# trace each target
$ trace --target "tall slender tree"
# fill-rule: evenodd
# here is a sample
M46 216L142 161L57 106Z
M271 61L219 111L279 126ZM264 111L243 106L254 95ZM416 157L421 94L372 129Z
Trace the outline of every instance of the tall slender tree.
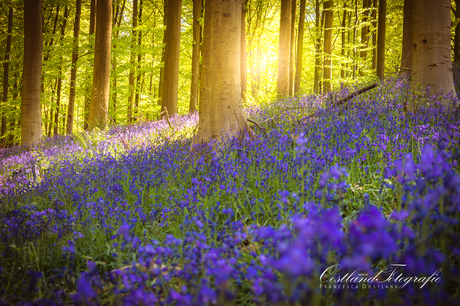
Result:
M316 0L315 5L315 28L316 32L315 51L315 64L314 79L314 83L313 88L314 92L319 93L321 90L321 84L320 80L321 74L321 58L322 54L321 47L321 35L322 31L321 30L323 26L324 20L324 13L320 9L321 5L319 0Z
M445 94L452 93L455 98L457 96L454 85L452 71L451 48L451 36L450 29L451 25L450 16L450 0L439 0L435 1L427 0L414 0L413 23L412 76L413 85L417 86L419 85L424 89L429 89L429 94L438 94L442 92ZM443 103L446 105L451 102L447 99L443 99Z
M373 0L373 9L371 14L373 30L372 33L372 47L373 45L372 54L372 70L376 70L377 64L377 35L378 31L377 20L378 0Z
M61 103L62 81L62 55L61 53L59 60L58 70L59 74L57 81L57 93L56 108L54 122L54 135L57 135L59 132L59 119ZM67 6L66 5L64 12L64 13L60 35L60 45L64 44L63 43L68 14L69 14L69 10Z
M116 12L112 22L116 25L116 29L114 37L115 41L119 36L120 26L124 16L124 12L126 1L127 0L123 0L120 9L120 4L117 4ZM113 91L112 99L112 103L113 107L112 118L115 125L117 122L117 103L118 91L117 93L118 87L118 74L116 73L113 78L112 93ZM116 71L118 66L118 57L116 52L112 52L113 64L113 71ZM117 49L117 45L112 41L112 49L115 50Z
M295 79L294 92L297 93L300 91L300 86L302 70L303 56L303 48L304 42L303 44L304 36L305 20L306 0L301 0L300 6L299 23L298 33L297 53L296 64L295 75Z
M170 115L177 114L178 86L179 70L180 48L180 38L181 16L182 0L167 0L166 18L165 45L164 77L161 104L161 111L166 112Z
M42 124L40 95L41 91L42 55L43 44L42 31L42 0L24 0L24 49L23 72L21 114L21 143L30 145L39 142L42 138Z
M199 83L200 58L201 52L201 27L199 19L201 18L202 4L202 0L193 0L193 39L192 62L192 76L191 83L190 104L189 108L190 112L195 112L198 103Z
M199 120L198 132L194 139L194 144L206 143L214 140L221 141L224 136L232 137L247 133L252 133L242 109L241 96L240 54L241 32L241 0L205 0L205 16L203 50L202 77L200 91Z
M330 0L324 2L325 21L324 36L324 51L325 55L324 66L324 75L323 88L326 93L332 91L332 60L331 56L332 52L332 36L333 20L333 16L334 2Z
M140 91L142 91L142 86L141 79L142 75L141 70L142 56L142 52L139 51L137 57L137 65L136 86L134 104L134 116L136 120L138 120L140 113L139 107L140 95ZM139 3L138 24L141 25L142 23L142 16L143 0L140 0ZM140 51L142 48L142 32L140 29L137 34L137 44Z
M158 105L162 105L163 88L164 78L164 70L165 52L166 36L164 32L163 39L161 61L162 64L160 68L159 80L158 93ZM163 24L166 28L166 18L168 5L167 4L167 0L163 1Z
M403 29L403 41L402 50L401 67L403 71L408 72L412 69L412 45L413 39L412 32L413 10L413 0L404 0L404 6Z
M89 128L89 117L92 93L92 91L91 87L89 87L85 96L84 109L84 130L88 130ZM90 15L89 32L89 36L91 37L95 34L96 28L96 22L97 4L97 0L91 0L90 7ZM94 63L91 68L92 69L94 69Z
M367 25L369 17L369 4L371 0L363 0L363 15L362 19L363 25L361 29L361 45L362 43L360 55L363 60L365 60L367 56L368 42L368 36L369 26Z
M79 37L80 29L81 7L81 0L76 0L76 9L74 25L74 34L72 56L71 70L70 83L70 88L68 108L67 115L67 123L66 130L67 134L71 134L73 129L74 110L76 91L77 62L79 53Z
M107 119L110 79L110 62L111 44L112 22L112 0L97 0L96 28L93 78L89 122L89 129L92 129L97 126L105 127L107 123Z
M138 0L133 0L132 19L132 29L130 57L129 82L129 89L128 104L128 108L127 113L128 123L133 123L133 106L135 91L136 91L135 86L135 77L134 79L135 71L135 49L137 41L136 40L137 16L138 18Z
M346 70L345 70L347 65L344 60L345 59L346 49L346 29L347 9L346 11L347 6L346 1L343 5L343 9L341 26L341 43L342 41L341 52L342 59L341 68L341 78L343 81L346 77Z
M48 50L44 52L43 61L46 64L50 60L52 53L52 48L54 43L54 39L59 19L60 4L58 3L56 6L56 10L54 20L53 30L50 34L51 38L47 41L44 42L44 46L46 46ZM45 129L44 133L49 137L53 136L52 135L52 130L54 123L53 116L54 118L54 94L56 90L56 86L51 85L52 89L51 102L52 100L51 107L49 107L49 120L45 112ZM44 94L45 90L45 74L42 70L41 93ZM47 31L46 27L43 29L45 34ZM54 83L57 84L57 80L53 80Z
M386 19L386 0L379 0L378 24L378 30L377 53L377 75L380 79L384 79L385 67L385 53Z
M289 74L289 95L293 96L294 92L295 72L295 66L294 68L295 60L295 30L296 18L297 4L297 0L291 0L292 2L291 17L291 26L290 53Z
M290 58L291 22L292 4L292 0L281 0L280 27L279 43L278 64L278 72L277 85L278 93L282 96L289 96L289 76Z
M8 99L9 74L10 55L11 49L12 26L13 24L13 7L10 5L8 13L8 28L7 37L3 67L3 88L2 103L1 134L1 144L5 147L7 142L6 135L6 126L7 120L5 112L6 112L6 107Z

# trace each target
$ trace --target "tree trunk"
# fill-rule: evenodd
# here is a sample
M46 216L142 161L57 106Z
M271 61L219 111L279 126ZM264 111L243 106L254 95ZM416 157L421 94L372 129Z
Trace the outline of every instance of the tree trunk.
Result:
M368 40L368 32L369 26L368 28L367 24L369 17L369 5L371 0L363 0L363 12L364 10L363 17L363 22L364 24L361 30L361 43L362 45L360 55L363 60L363 62L365 61L367 56Z
M289 96L289 76L290 54L291 26L292 0L281 0L280 26L279 45L278 70L277 84L278 94L282 96Z
M332 91L332 61L331 57L332 49L332 38L333 16L333 10L334 2L330 0L324 2L325 21L324 36L324 51L325 55L324 66L324 75L323 88L324 92L328 92Z
M70 85L69 100L67 116L67 123L66 130L67 134L71 134L73 129L74 112L74 108L76 92L77 63L79 51L79 36L80 28L81 6L81 0L76 0L76 10L74 26L74 35L72 57Z
M164 68L165 54L165 50L166 36L164 31L163 36L163 40L162 44L163 48L162 47L161 63L164 65L161 65L160 70L159 80L158 95L158 105L162 105L163 88L164 78ZM164 1L163 25L166 26L167 5L167 1Z
M402 53L401 64L402 72L409 72L412 68L412 43L413 39L412 34L413 5L413 0L404 0L404 7L403 30L403 38Z
M50 60L52 48L54 43L54 39L59 19L60 4L57 4L56 9L56 13L55 13L53 29L51 33L51 39L42 43L48 48L43 53L43 64ZM54 110L53 106L55 89L56 89L56 84L52 90L52 94L51 99L52 103L49 109L50 117L46 119L44 134L45 135L51 138L52 134L51 133L54 122ZM45 91L45 75L42 69L41 82L41 93L43 94ZM47 27L43 28L44 33L46 33ZM57 84L55 79L53 83Z
M149 88L149 93L152 98L155 98L155 93L156 91L154 86L153 85L153 80L154 70L152 69L150 73ZM156 19L156 9L154 9L153 12L153 17L154 21L153 23L152 42L152 49L155 48L155 39ZM155 63L156 57L153 53L152 55L152 67L155 67Z
M8 130L9 132L9 138L8 136L7 146L15 144L15 133L17 129L21 127L21 120L19 120L16 124L16 120L17 119L13 118L10 122ZM14 76L14 80L12 93L13 95L12 100L16 100L19 96L20 95L20 91L18 88L20 84L21 80L19 78L19 69L15 71Z
M9 137L8 137L6 146L13 145L14 143L15 138L14 136L17 125L16 126L16 121L14 118L10 121L9 128Z
M292 1L291 18L291 27L290 54L289 75L289 95L293 96L294 92L294 88L295 76L294 72L295 54L295 30L296 18L297 0L291 0Z
M111 47L112 13L112 0L98 0L98 5L96 21L96 34L95 43L94 64L92 88L89 122L89 126L90 130L97 126L105 128L107 121L108 104L110 81L110 59Z
M55 96L54 95L56 91L57 87L58 81L56 78L54 81L54 86L52 86L51 100L51 104L49 112L50 114L48 127L47 131L45 128L45 133L48 137L52 137L52 131L54 131L53 126L54 128L54 108L51 106L54 105L54 100Z
M112 98L113 100L113 111L112 115L113 123L116 124L117 122L117 118L116 114L117 108L117 97L118 73L115 73L115 75L113 78L113 86L112 90L113 94ZM116 17L113 22L114 22L117 28L115 35L116 40L119 36L119 30L121 23L122 19L123 20L125 4L126 4L126 0L123 0L123 2L120 10L116 15ZM118 64L117 54L112 53L113 59L113 69L114 73L117 70ZM112 43L112 47L114 50L117 48L116 44ZM117 6L117 11L118 12L119 8L119 3Z
M341 44L342 42L341 51L342 60L341 67L341 77L342 85L346 77L346 70L345 72L346 66L345 62L346 44L346 19L347 15L346 6L347 8L346 3L344 3L343 7L342 24L341 22L342 27L341 32Z
M8 99L9 74L9 69L10 57L12 33L13 15L13 8L10 3L8 18L8 28L6 46L5 51L5 55L3 67L3 83L2 110L1 133L1 143L4 148L7 142L6 135L6 126L7 120L5 112L6 112L6 107Z
M241 0L205 0L205 16L203 50L202 75L200 94L199 117L199 125L197 134L194 140L194 144L207 143L214 140L219 142L225 137L239 136L246 132L252 134L242 109L241 96L240 54L241 48Z
M139 107L139 103L140 97L139 92L141 91L142 93L142 88L140 88L142 74L141 73L141 69L142 55L140 50L142 49L142 32L143 31L139 30L138 35L138 44L139 50L137 60L137 67L136 86L134 108L134 120L139 121L140 112ZM142 25L142 12L143 0L140 0L139 6L139 10L138 23Z
M42 0L24 0L24 50L23 73L21 113L21 145L29 144L30 145L39 142L42 138L42 123L40 98L41 86L42 58L42 51L43 47L42 38Z
M189 109L190 113L196 112L196 107L198 103L199 81L200 57L201 45L200 47L201 39L201 26L199 22L199 18L201 18L202 4L202 0L193 0L193 39L192 64L192 76L191 83L190 104Z
M56 14L54 20L54 24L52 33L51 38L48 42L47 46L49 47L47 51L44 56L43 60L44 62L48 61L51 55L51 47L52 47L54 42L54 38L56 31L58 21L59 17L59 7L60 9L59 3L56 8ZM46 43L45 44L46 46Z
M55 120L54 131L54 135L57 135L59 132L59 115L61 98L62 82L62 56L60 56L58 69L59 73L57 89L57 93L56 108L54 122ZM64 17L61 29L60 38L60 45L62 46L63 41L65 32L65 29L69 12L68 8L66 5L64 13Z
M180 36L182 0L167 0L166 19L165 42L165 50L164 75L161 105L161 112L166 111L169 116L177 113L178 87L179 70L180 48Z
M129 88L128 105L127 116L129 125L133 123L133 104L135 88L135 81L134 77L135 71L135 53L134 49L136 44L136 32L137 22L138 0L133 0L133 7L132 14L133 12L132 21L132 35L131 42L130 59L129 82Z
M160 68L159 82L158 91L158 103L161 107L162 103L162 95L164 79L164 64L165 54L165 50L164 46L162 50L161 63L163 63L163 64ZM163 39L163 47L165 44L165 36Z
M355 19L353 27L353 56L352 73L352 77L354 81L356 79L357 65L357 50L356 46L357 32L357 23L359 19L358 10L358 0L355 0L355 8L354 6L355 12Z
M248 0L244 0L242 1L241 18L241 53L240 51L241 57L241 88L242 86L241 94L241 98L244 100L247 93L247 65L246 42L246 6L248 2Z
M305 18L305 14L306 0L301 0L301 5L300 9L298 34L297 53L296 63L295 76L295 81L294 92L297 93L300 91L300 86L302 70L303 58L303 46L304 32Z
M429 89L429 95L435 95L441 93L445 94L452 93L455 98L456 94L453 79L451 53L451 38L450 29L451 25L450 14L450 0L439 0L435 1L427 0L414 0L415 4L413 14L413 42L412 65L412 80L414 85L419 85L424 89ZM451 102L447 99L443 99L443 103L446 105Z
M87 94L85 95L84 114L84 130L88 130L89 128L89 117L91 100L93 89L89 87ZM90 9L90 18L89 35L90 37L95 33L96 29L96 22L97 4L97 0L91 0ZM94 69L94 63L92 68Z
M318 33L321 33L324 21L324 12L320 12L320 1L316 0L315 11L315 26L317 34L315 45L315 63L314 84L313 89L316 94L321 92L320 80L321 70L321 59L322 55L321 48L321 35Z
M379 5L378 26L378 30L377 53L377 75L381 81L384 77L385 59L385 43L386 21L386 0L379 0Z

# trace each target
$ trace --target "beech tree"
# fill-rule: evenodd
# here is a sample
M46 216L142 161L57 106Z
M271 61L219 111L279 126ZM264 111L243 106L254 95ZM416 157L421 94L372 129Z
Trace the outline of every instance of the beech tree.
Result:
M95 34L96 30L96 22L97 4L97 0L91 0L90 7L90 16L89 31L89 35L90 37ZM89 118L91 99L92 88L87 88L87 92L85 96L84 109L84 127L83 125L84 130L88 130L89 128ZM92 69L90 70L94 70L94 65L93 63L91 67Z
M289 72L289 95L294 95L294 82L295 76L294 72L295 72L294 66L295 60L295 33L296 14L297 8L297 0L290 0L292 1L291 6L292 6L291 13L291 27L290 31L291 35L290 42L290 51Z
M136 44L136 30L137 24L138 4L138 0L133 0L132 19L132 33L131 42L130 59L129 80L129 86L130 94L128 98L128 106L127 115L129 123L133 123L133 106L135 87L135 80L134 76L135 72L135 53L134 49Z
M107 123L107 118L110 82L110 62L111 44L112 22L112 0L97 0L96 25L96 32L95 43L94 62L93 77L89 121L89 128L90 130L97 126L105 127Z
M95 47L100 49L100 43L95 44L96 20L97 0L70 0L64 1L42 0L42 23L43 43L41 83L42 127L44 135L81 132L85 125L88 130L91 97L98 102L94 106L101 109L101 115L91 117L99 122L108 118L116 124L129 124L135 121L159 119L169 98L164 98L170 89L175 92L173 100L174 108L182 114L196 110L200 102L201 62L203 27L201 16L205 13L203 0L182 0L182 12L177 1L112 0L112 25L110 68L110 98L104 97L101 85L93 86L93 76ZM387 0L355 0L351 1L323 0L277 0L240 0L240 80L242 104L268 100L292 95L292 83L295 93L328 92L335 83L344 87L357 83L373 83L377 66L377 35L380 27L379 59L385 58L389 72L394 65L402 67L401 71L411 72L413 48L411 9L424 5L412 0L400 0L387 3L386 38L383 34L385 16L383 6ZM5 147L21 141L21 99L23 60L23 1L4 1L0 18L3 29L0 33L0 48L2 87L0 141ZM460 15L460 0L451 0L450 18L454 29L450 32L454 59L460 59L460 26L457 21ZM177 47L176 51L170 53L169 32L176 26ZM168 57L180 53L179 61L174 61L176 68L168 68ZM173 76L173 85L163 82L165 73ZM432 75L435 66L430 65L429 85L437 81ZM167 17L176 16L176 21L167 26ZM380 78L385 63L379 62ZM381 26L377 26L380 3ZM402 54L394 51L400 50L403 35ZM8 12L11 6L13 15L11 19ZM80 21L80 34L75 32ZM331 69L331 59L337 69ZM95 81L104 79L96 75ZM171 115L176 111L167 109ZM107 113L103 110L107 102Z
M62 55L60 55L58 69L59 75L57 81L57 91L56 108L54 122L54 135L57 135L59 132L59 117L61 105L62 80L62 66L63 62ZM65 8L61 30L59 44L62 45L64 38L65 31L69 10L67 6Z
M240 135L245 132L252 134L242 109L241 96L240 49L241 37L241 0L205 0L205 21L204 25L202 75L200 90L199 115L199 121L198 132L194 139L194 144L206 143L214 140L219 141L225 136L231 137Z
M412 69L412 49L413 37L412 33L413 5L413 0L404 0L403 35L402 55L401 60L401 67L403 71L408 72Z
M367 56L368 40L368 34L369 28L367 25L369 14L370 0L363 0L363 6L364 14L362 19L364 24L366 24L362 27L361 32L361 45L362 43L360 55L363 60L364 61L365 61Z
M201 45L201 26L199 20L201 18L202 4L202 0L193 0L193 40L192 63L192 77L191 81L190 104L189 108L190 112L196 111L196 105L198 104L199 82L200 61Z
M68 105L66 130L67 134L71 134L73 129L73 124L74 110L76 90L76 85L77 67L79 40L80 27L81 5L81 0L76 0L76 10L74 26L74 35L72 57L71 71L70 84L69 103Z
M332 77L332 60L331 56L332 50L332 38L333 16L333 10L334 2L330 0L324 2L325 23L324 34L324 50L325 54L324 67L324 79L323 86L324 92L328 92L332 91L332 83L331 85Z
M305 18L305 12L306 0L300 0L301 4L300 8L298 36L297 53L296 63L295 76L294 93L296 93L300 91L300 84L302 71L303 53L303 40L304 36Z
M453 80L451 51L451 36L450 29L451 25L450 14L450 0L414 0L413 24L412 75L413 84L416 86L420 85L424 89L429 89L429 94L452 93L455 98L456 93ZM450 101L444 98L443 103L447 105Z
M166 110L169 115L177 114L178 87L179 71L180 45L180 36L181 16L182 0L166 0L167 9L166 10L166 19L165 41L164 76L161 103L161 112Z
M315 66L314 75L314 81L313 90L317 93L321 92L321 84L320 80L321 68L321 41L320 30L323 26L324 20L324 12L321 12L320 7L320 0L315 0L315 28L317 32L315 43L315 51L314 68Z
M24 0L24 51L23 70L22 89L21 94L22 98L21 109L21 142L23 145L28 144L34 144L42 139L42 128L41 105L40 99L41 95L42 50L43 49L42 36L42 0Z
M290 57L291 43L290 45L291 37L291 22L292 4L292 0L281 0L280 25L279 45L278 62L278 72L277 85L278 93L282 96L289 96L289 77Z

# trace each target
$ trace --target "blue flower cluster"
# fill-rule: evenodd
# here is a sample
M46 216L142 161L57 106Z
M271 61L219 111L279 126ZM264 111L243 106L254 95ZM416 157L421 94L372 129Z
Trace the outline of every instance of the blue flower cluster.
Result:
M411 97L410 88L400 79L383 84L374 93L356 97L346 110L320 107L321 97L303 97L280 101L264 108L247 108L247 114L265 126L267 134L253 139L231 140L214 151L207 147L190 151L190 139L179 132L193 130L197 115L172 118L170 125L163 121L115 128L109 131L47 140L32 151L16 148L0 151L7 167L0 177L0 303L27 305L107 305L175 305L368 304L397 305L459 303L460 231L459 118L435 105L421 106L416 114L408 113L400 102Z

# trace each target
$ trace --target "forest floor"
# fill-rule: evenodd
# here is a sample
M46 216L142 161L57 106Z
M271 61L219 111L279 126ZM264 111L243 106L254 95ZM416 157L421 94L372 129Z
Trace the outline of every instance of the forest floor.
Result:
M116 126L109 130L50 138L30 149L18 147L0 150L0 305L142 305L164 304L191 305L332 305L336 304L367 305L458 304L460 300L460 175L460 120L457 113L444 109L421 93L415 95L402 79L392 79L351 100L346 108L327 107L320 97L304 96L246 108L246 113L259 137L228 141L216 151L206 146L199 150L192 150L191 139L196 130L197 114L174 117L170 121L144 122L129 126ZM404 104L414 100L419 105L416 114L405 111ZM349 93L346 88L338 98Z

